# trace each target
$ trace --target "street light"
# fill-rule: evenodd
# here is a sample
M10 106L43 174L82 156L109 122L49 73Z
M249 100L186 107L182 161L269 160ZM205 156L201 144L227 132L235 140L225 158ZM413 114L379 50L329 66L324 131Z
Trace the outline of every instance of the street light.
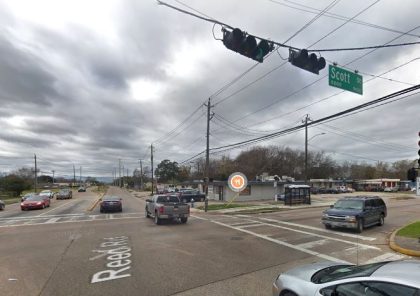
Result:
M309 182L308 181L308 145L309 141L310 141L314 138L318 136L324 135L327 134L323 132L318 134L317 134L313 136L309 139L308 140L306 136L305 147L305 183Z
M322 132L324 133L320 133L313 136L309 139L308 138L308 142L312 140L314 138L318 136L324 135L327 133Z

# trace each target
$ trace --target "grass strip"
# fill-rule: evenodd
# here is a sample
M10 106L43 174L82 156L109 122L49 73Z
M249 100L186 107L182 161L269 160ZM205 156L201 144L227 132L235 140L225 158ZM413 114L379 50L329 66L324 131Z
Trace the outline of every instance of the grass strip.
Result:
M420 221L416 221L418 222L415 222L406 226L398 231L397 234L399 236L414 238L420 238Z

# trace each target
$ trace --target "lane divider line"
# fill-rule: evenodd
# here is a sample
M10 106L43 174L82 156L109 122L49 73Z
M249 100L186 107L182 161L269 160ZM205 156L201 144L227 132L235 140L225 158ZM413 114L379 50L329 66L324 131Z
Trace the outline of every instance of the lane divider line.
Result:
M91 212L97 205L103 197L104 195L105 197L105 193L104 193L96 200L95 201L90 208L87 209L87 211Z

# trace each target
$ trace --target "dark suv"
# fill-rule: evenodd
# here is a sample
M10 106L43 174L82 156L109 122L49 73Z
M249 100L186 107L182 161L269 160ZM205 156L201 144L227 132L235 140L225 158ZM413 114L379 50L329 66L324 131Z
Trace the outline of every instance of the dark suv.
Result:
M376 225L382 226L384 223L384 219L387 214L387 210L386 205L380 197L374 196L357 196L353 197L346 197L338 200L331 208L323 211L322 222L328 230L333 227L339 227L356 229L358 233L362 232L365 227Z

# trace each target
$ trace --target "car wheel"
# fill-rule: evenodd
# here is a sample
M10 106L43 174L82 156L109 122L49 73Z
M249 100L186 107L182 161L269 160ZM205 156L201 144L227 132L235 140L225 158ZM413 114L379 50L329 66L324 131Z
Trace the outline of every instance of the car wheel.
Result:
M148 218L151 216L149 214L146 207L145 212L145 217Z
M156 212L155 214L154 221L156 225L160 225L161 224L161 220L158 216Z
M100 213L103 213L103 209L101 207L100 209Z
M0 208L2 210L6 209L5 208L5 205L1 205Z
M45 209L45 204L43 204L42 207L42 209Z
M361 233L363 231L364 227L364 223L363 219L359 219L357 223L357 233Z
M184 218L179 219L181 220L181 223L185 224L187 222L188 218L186 217Z
M332 228L331 225L327 224L324 224L324 225L326 229L331 229Z
M379 218L378 224L379 226L383 226L384 224L384 216L382 213Z

